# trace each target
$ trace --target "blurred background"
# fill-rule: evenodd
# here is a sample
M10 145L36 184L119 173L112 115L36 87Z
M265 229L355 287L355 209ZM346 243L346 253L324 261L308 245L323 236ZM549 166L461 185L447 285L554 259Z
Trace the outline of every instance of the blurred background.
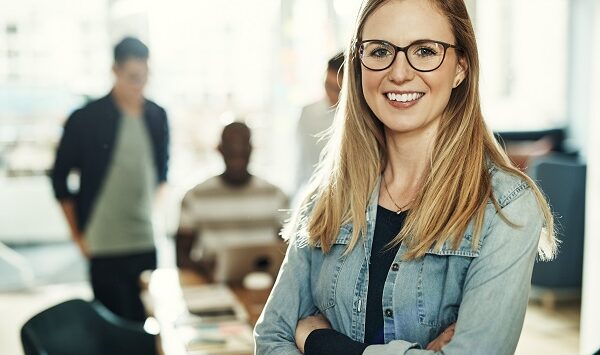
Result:
M156 223L162 234L159 263L166 265L173 263L172 241L168 238L176 230L181 197L191 186L222 171L222 161L215 148L224 125L242 117L252 129L254 150L249 170L294 195L294 164L289 154L297 154L292 143L301 107L324 96L323 83L327 60L348 44L361 0L238 0L210 1L176 0L52 0L0 1L0 256L15 269L0 268L0 353L19 354L18 330L25 320L43 308L74 295L90 296L85 263L69 240L68 229L52 193L48 175L65 118L88 100L103 96L112 88L112 47L127 34L139 37L149 46L151 70L147 96L167 109L171 127L171 154L168 201L155 212ZM600 143L595 135L600 133L600 2L593 0L467 0L474 21L480 53L482 107L488 123L506 145L516 163L538 180L559 215L565 252L551 265L535 266L533 296L541 302L532 304L525 326L520 354L591 354L600 347L600 298L599 261L591 259L600 252L597 217L600 213Z

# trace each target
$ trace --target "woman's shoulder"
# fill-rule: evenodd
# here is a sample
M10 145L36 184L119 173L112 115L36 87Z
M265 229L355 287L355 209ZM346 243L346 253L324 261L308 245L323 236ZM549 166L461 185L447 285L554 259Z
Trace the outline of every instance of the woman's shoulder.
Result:
M514 201L518 200L522 196L526 194L531 188L529 181L524 177L526 176L509 171L495 165L491 165L488 169L491 178L492 192L500 208L503 209Z
M539 202L532 180L522 173L508 171L497 166L492 166L490 170L493 195L498 205L494 205L490 200L486 214L486 218L488 228L493 225L495 220L502 220L512 228L521 228L518 226L543 224L544 215Z
M482 249L485 245L488 251L504 248L508 245L520 250L537 249L544 223L544 214L540 206L535 189L531 185L531 181L524 175L495 166L490 168L493 193L497 202L495 206L491 200L488 204L479 246Z

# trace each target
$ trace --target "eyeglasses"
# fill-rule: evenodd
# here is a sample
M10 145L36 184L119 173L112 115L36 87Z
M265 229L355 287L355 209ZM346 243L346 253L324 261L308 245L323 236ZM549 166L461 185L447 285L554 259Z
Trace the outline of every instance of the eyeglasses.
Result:
M457 46L443 42L430 40L419 40L412 43L405 47L400 47L383 40L366 40L358 43L359 47L359 55L362 65L373 71L381 71L390 67L395 60L398 52L404 52L410 66L414 69L420 72L427 72L434 71L442 65L448 48L453 48L460 50Z

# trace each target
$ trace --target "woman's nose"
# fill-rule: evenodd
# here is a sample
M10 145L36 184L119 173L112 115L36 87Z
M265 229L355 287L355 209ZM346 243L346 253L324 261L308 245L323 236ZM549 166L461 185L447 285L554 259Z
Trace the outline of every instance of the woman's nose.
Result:
M411 67L404 52L398 52L394 61L390 67L388 76L390 80L396 83L400 83L406 81L412 80L415 74L415 70Z

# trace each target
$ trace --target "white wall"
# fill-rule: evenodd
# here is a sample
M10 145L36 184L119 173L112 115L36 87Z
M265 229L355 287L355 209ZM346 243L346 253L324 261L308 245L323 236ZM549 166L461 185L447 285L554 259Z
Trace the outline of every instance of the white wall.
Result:
M593 81L589 71L595 64L590 55L582 55L582 53L591 54L597 41L592 40L595 16L594 10L597 0L569 0L569 43L567 47L569 60L567 73L568 77L567 98L568 105L567 112L569 131L569 143L571 147L579 151L585 159L589 150L587 142L589 129L591 102L594 98L590 91Z
M583 288L581 317L580 354L589 355L600 349L600 221L600 163L600 39L600 4L591 0L589 8L593 14L594 24L592 36L586 38L590 48L591 64L589 95L590 100L586 103L589 109L589 115L587 121L587 146L587 164L588 162L586 205L586 231L584 263Z

